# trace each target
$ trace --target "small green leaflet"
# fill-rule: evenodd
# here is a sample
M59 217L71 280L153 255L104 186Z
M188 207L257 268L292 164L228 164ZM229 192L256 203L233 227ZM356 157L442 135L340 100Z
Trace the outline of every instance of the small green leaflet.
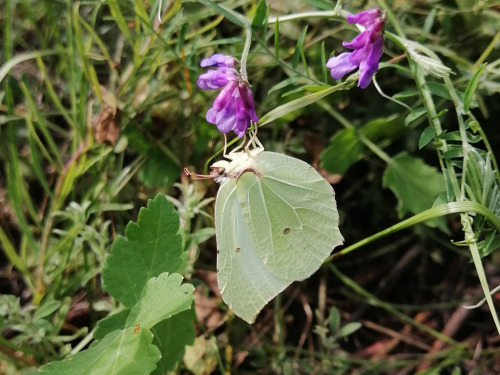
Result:
M298 159L257 148L227 155L230 161L219 161L212 166L218 176L215 181L223 182L216 197L215 220L218 254L217 263L219 287L224 301L235 314L251 324L265 305L293 282L307 278L317 270L335 247L344 242L338 227L339 220L333 188L313 167Z

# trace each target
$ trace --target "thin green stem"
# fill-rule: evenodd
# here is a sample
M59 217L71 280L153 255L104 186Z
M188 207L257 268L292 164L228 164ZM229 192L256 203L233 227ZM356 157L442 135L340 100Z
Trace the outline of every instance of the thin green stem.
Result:
M304 73L298 70L293 69L293 67L280 58L275 55L275 54L271 52L264 42L259 38L257 40L263 50L267 53L269 58L273 59L277 64L285 69L289 70L298 76L303 77L301 78L307 79L314 83L319 85L323 85L325 82L309 77Z
M409 106L401 101L398 100L384 93L380 86L379 85L376 79L376 74L374 77L373 75L372 81L375 87L379 94L380 95L384 98L397 104L407 109L411 112L413 112L413 109Z
M498 164L497 162L490 143L483 130L479 123L478 124L478 131L485 146L489 154L490 152L491 158L491 162L494 170L496 171L495 176L498 185L500 186L500 173L498 173L499 169ZM472 112L469 111L468 115L473 121L477 121L472 113Z
M432 96L430 92L424 88L426 81L424 74L417 63L411 58L411 54L408 50L408 45L410 42L391 33L386 33L387 37L399 45L406 53L410 63L410 67L415 80L416 85L425 108L427 117L430 125L434 127L435 131L438 135L442 133L442 128ZM448 190L448 200L459 199L461 195L461 188L453 166L451 161L443 158L443 153L448 150L447 141L440 139L441 146L437 148L439 161L445 180L450 182L453 194ZM434 54L434 52L423 46L419 45L420 49L437 61L440 59Z
M217 360L217 364L219 368L220 373L223 374L230 373L229 369L224 367L224 363L221 358L219 350L215 350L215 355ZM210 338L210 340L215 348L217 348L217 342L216 338L212 335ZM228 366L230 366L230 362L228 361L227 360Z
M406 37L404 32L401 26L400 26L397 18L392 11L392 10L387 4L384 0L379 0L378 3L380 4L380 8L382 8L386 13L389 20L394 28L396 32L399 36L404 38Z
M438 135L442 133L442 129L440 121L438 117L436 108L433 101L431 93L424 88L426 81L423 74L416 63L412 64L416 84L421 96L424 106L426 109L427 115L429 122L434 128L436 134ZM444 175L445 179L450 181L453 192L453 196L448 191L448 199L450 200L452 196L459 200L460 194L460 185L451 161L443 158L443 153L448 150L448 146L446 140L440 140L441 146L437 150L440 165Z
M474 233L472 226L473 220L470 216L466 214L462 215L462 220L463 230L465 234L465 239L469 246L472 257L486 300L497 329L497 331L500 335L500 324L493 300L490 292L489 287L479 251Z
M392 158L379 147L365 136L364 134L360 133L358 133L359 139L376 155L382 160L386 162L388 164L392 163Z
M454 105L460 133L462 145L463 153L463 160L461 182L461 191L460 200L466 200L465 192L467 165L469 157L469 154L471 147L468 141L467 134L464 121L462 115L463 105L457 95L455 89L451 80L448 76L444 76L444 81L451 98Z
M486 59L491 53L500 40L500 29L478 59L474 64L472 68L473 71L476 71L479 67Z
M341 9L335 9L331 11L318 11L298 13L289 15L272 17L268 17L268 25L272 25L277 22L281 23L291 21L314 18L328 18L339 17L346 18L347 14L350 14L346 11Z
M378 146L369 139L362 133L358 132L357 134L361 142L382 160L389 164L392 162L392 158L386 153ZM336 110L322 101L319 102L319 103L325 111L332 115L339 123L347 129L353 128L354 127L345 117L341 115L339 111Z
M246 68L248 56L251 44L252 38L252 31L251 26L246 26L245 30L246 32L246 38L243 51L242 53L241 60L240 65L241 63L241 68L240 72L243 79L248 82L247 68Z
M85 346L89 344L94 338L94 334L96 330L96 328L95 328L87 334L75 347L71 350L70 355L75 355L81 351L84 350Z
M467 213L462 213L462 229L465 235L465 241L469 246L476 271L493 319L498 332L500 335L500 323L490 291L486 276L477 244L476 236L472 225L474 219ZM462 114L463 109L462 104L457 95L453 84L448 76L444 76L444 81L455 107L458 124L462 142L463 156L461 183L461 193L460 200L466 200L467 169L467 165L471 148L467 137L467 133L463 119ZM498 232L498 227L495 226ZM494 217L498 220L498 217Z
M467 202L452 202L436 206L411 217L360 241L332 255L325 260L325 263L347 254L381 238L426 221L449 214L474 212L482 215L487 218L497 231L500 231L500 219L491 211L483 205L475 202L465 201Z
M443 154L447 149L446 141L441 139L441 146L438 150L438 155L443 173L450 183L454 193L454 199L459 207L463 208L473 202L466 201L467 166L471 149L467 136L467 132L463 118L463 105L458 96L452 81L444 67L437 69L441 63L437 55L431 50L424 46L413 43L401 40L400 44L407 53L416 83L424 104L430 124L434 127L437 135L441 134L442 130L440 122L437 116L435 106L430 91L424 87L425 81L424 73L417 60L418 55L413 56L416 52L412 49L418 49L436 63L437 70L441 70L445 74L440 75L444 82L451 99L454 105L462 144L463 158L461 169L462 173L459 180L454 167L450 160L443 158ZM473 212L480 213L490 221L498 232L499 228L499 219L491 210L487 213L475 211L473 208L461 211L462 232L464 232L465 242L469 247L480 282L498 332L500 333L500 324L490 292L481 258L477 244L476 235L472 227L473 219L469 214ZM448 201L451 198L447 183ZM352 247L343 250L347 252L352 251ZM482 64L481 57L476 64ZM482 139L486 139L483 132ZM394 40L399 38L391 36ZM488 53L483 55L485 59Z
M72 21L72 2L71 0L67 2L67 29L68 43L67 47L68 49L67 53L69 57L69 68L70 80L71 84L69 86L70 96L71 114L74 126L72 130L75 135L72 139L72 144L73 152L76 152L79 143L82 136L78 130L78 124L77 117L78 119L77 106L77 99L76 88L78 80L76 76L76 72L74 55L74 37Z
M446 343L455 346L460 345L454 340L440 332L431 328L426 325L419 322L396 309L392 305L381 300L367 291L354 281L339 271L333 264L329 264L329 267L336 276L346 285L362 296L363 296L366 301L373 306L378 307L383 309L405 322L425 332Z
M11 60L13 55L12 32L12 9L13 5L11 0L6 0L5 9L4 32L4 53L5 61L7 62ZM7 115L12 115L14 112L14 103L12 95L12 88L9 83L10 77L10 69L6 71L7 78L7 82L5 86L5 94L7 106ZM9 128L10 129L14 128L12 124ZM3 80L0 78L0 82Z

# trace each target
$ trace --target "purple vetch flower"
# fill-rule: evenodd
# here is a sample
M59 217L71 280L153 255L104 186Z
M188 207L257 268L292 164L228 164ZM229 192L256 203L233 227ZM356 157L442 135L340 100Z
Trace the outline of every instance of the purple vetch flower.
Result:
M204 90L214 90L219 89L227 85L229 81L237 80L237 73L235 69L222 67L223 68L213 69L199 76L197 83L198 87Z
M234 57L217 53L210 57L202 60L200 64L201 67L221 67L234 68L237 62L237 61Z
M375 9L370 9L359 13L354 15L349 14L348 16L347 14L347 19L350 24L359 24L362 26L367 27L371 25L377 18L381 18L383 16L383 12L378 8L373 8Z
M237 61L234 57L221 54L214 54L209 58L202 60L200 65L203 67L216 67L198 77L197 86L204 90L211 90L222 89L214 101L213 106L206 112L206 119L209 123L216 124L218 129L222 133L227 133L233 130L238 137L242 138L250 125L251 121L257 122L258 118L255 112L255 107L253 99L253 94L247 81L239 74L235 68Z
M347 19L349 23L354 24L356 23L367 28L350 42L343 42L344 47L355 50L351 52L345 52L328 60L326 67L331 69L331 74L334 79L340 79L346 74L359 67L359 75L358 86L364 89L370 84L373 75L378 70L379 62L383 52L385 17L385 13L378 8L369 10L353 15L348 15Z

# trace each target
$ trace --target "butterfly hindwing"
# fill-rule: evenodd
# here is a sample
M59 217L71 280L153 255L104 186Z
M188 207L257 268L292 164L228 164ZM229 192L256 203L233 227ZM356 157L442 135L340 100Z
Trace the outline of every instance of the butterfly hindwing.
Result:
M271 273L263 263L256 250L246 225L236 191L236 181L231 179L221 186L217 198L215 211L216 227L216 233L218 253L217 263L219 287L224 301L236 314L247 322L252 323L260 310L273 298L283 290L289 284Z

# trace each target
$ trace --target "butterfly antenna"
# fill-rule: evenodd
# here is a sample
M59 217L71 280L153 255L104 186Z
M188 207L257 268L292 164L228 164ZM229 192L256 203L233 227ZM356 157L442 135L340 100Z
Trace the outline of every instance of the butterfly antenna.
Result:
M214 179L215 178L219 176L219 174L217 170L213 169L211 173L207 175L199 174L190 172L187 168L184 168L184 173L190 178L194 180Z

